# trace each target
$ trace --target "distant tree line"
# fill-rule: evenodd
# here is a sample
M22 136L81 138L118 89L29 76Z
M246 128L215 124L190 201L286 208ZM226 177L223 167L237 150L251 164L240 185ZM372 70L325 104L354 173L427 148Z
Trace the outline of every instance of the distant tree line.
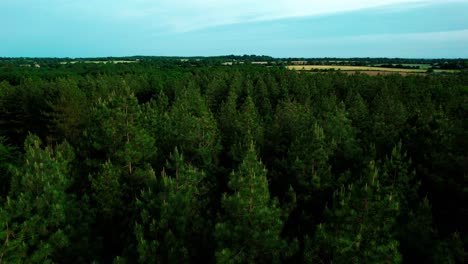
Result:
M414 66L410 65L394 64L381 64L383 65L379 65L379 67L389 68L393 68L408 69L420 69L420 66L416 65Z
M385 67L389 67L417 69L418 65L428 65L432 68L437 69L453 69L455 70L468 69L468 59L418 59L396 58L290 58L276 58L268 56L248 55L229 55L223 56L201 57L203 56L187 57L141 56L121 57L78 58L14 58L0 57L0 69L6 69L19 67L21 65L38 63L43 67L55 69L76 68L67 64L76 63L90 64L84 62L90 62L107 61L111 62L120 61L136 61L147 66L156 67L170 68L175 66L180 67L191 67L218 66L222 63L229 62L241 62L249 64L253 62L269 62L265 65L288 65L295 61L304 61L311 65L332 65L365 66L385 65ZM92 72L97 71L94 68ZM84 65L90 67L92 65Z

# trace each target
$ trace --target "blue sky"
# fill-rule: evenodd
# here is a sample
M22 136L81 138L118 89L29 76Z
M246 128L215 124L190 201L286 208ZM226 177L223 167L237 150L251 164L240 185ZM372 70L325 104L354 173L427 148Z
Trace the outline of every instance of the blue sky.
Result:
M468 58L468 0L260 0L46 0L0 0L0 57L88 57L144 55L167 56L208 56L234 54L247 54L268 55L276 57L400 57L423 58Z

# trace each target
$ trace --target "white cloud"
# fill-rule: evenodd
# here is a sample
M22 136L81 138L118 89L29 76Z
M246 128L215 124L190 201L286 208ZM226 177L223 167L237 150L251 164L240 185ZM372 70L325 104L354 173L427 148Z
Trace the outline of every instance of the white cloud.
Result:
M453 42L457 42L468 43L468 30L455 30L451 31L431 32L414 33L396 34L381 34L365 36L349 37L357 41L379 41L392 39L390 40L394 41L404 44L404 41L416 41L422 44L426 42L438 43Z
M230 24L286 18L319 15L350 11L392 5L422 3L429 2L425 0L330 0L326 1L320 0L216 0L185 0L181 1L167 0L152 1L150 0L140 0L134 10L132 7L122 10L124 14L140 12L140 16L148 18L154 17L156 21L161 22L172 30L179 31L188 31L208 27Z
M468 30L458 30L434 32L426 32L395 34L381 34L354 36L342 38L335 38L321 39L317 41L312 40L308 43L304 40L301 44L307 46L323 47L325 45L332 48L329 56L341 56L345 57L354 56L385 57L400 57L441 58L445 57L462 58L468 56L468 50L465 48L468 44ZM343 49L343 43L346 43L346 49ZM350 52L343 54L340 52ZM368 49L362 48L369 47Z
M447 43L461 43L464 45L468 44L468 29L463 30L457 30L434 32L397 33L361 35L341 37L342 36L320 38L318 39L307 39L299 40L297 39L284 41L298 41L304 43L312 43L324 45L328 43L360 43L375 44L384 42L393 43L403 46L407 43L420 43L420 48L424 48L424 43L433 43L431 44L440 43L440 44Z
M65 0L57 1L61 6L79 13L110 20L110 21L129 20L144 21L155 26L162 27L168 31L183 32L221 25L271 20L285 18L322 15L335 13L390 6L402 6L414 7L414 5L453 1L467 2L468 0L349 0L228 0L135 0L131 1L125 0L104 0L99 1L89 0L73 1Z

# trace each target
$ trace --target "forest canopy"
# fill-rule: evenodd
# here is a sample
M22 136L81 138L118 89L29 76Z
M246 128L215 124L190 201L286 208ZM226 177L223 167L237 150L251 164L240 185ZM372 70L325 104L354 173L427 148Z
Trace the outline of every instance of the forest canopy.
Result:
M286 69L279 63L270 67L252 64L221 66L220 61L242 59L228 56L209 60L194 57L191 63L183 63L180 58L134 58L139 63L66 63L60 59L31 59L29 63L2 58L0 65L0 263L332 263L462 263L467 259L468 233L468 75L466 71L447 74L380 75L294 72ZM265 56L244 56L244 61L271 60ZM382 59L381 64L408 62ZM453 62L456 67L467 62L462 60Z

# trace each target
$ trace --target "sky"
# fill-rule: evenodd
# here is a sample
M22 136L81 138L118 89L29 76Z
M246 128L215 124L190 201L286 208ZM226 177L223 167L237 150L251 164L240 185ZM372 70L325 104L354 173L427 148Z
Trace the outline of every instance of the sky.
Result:
M0 0L0 57L95 57L144 55L151 56L204 56L257 54L278 57L394 57L417 58L468 58L468 0L229 0Z

